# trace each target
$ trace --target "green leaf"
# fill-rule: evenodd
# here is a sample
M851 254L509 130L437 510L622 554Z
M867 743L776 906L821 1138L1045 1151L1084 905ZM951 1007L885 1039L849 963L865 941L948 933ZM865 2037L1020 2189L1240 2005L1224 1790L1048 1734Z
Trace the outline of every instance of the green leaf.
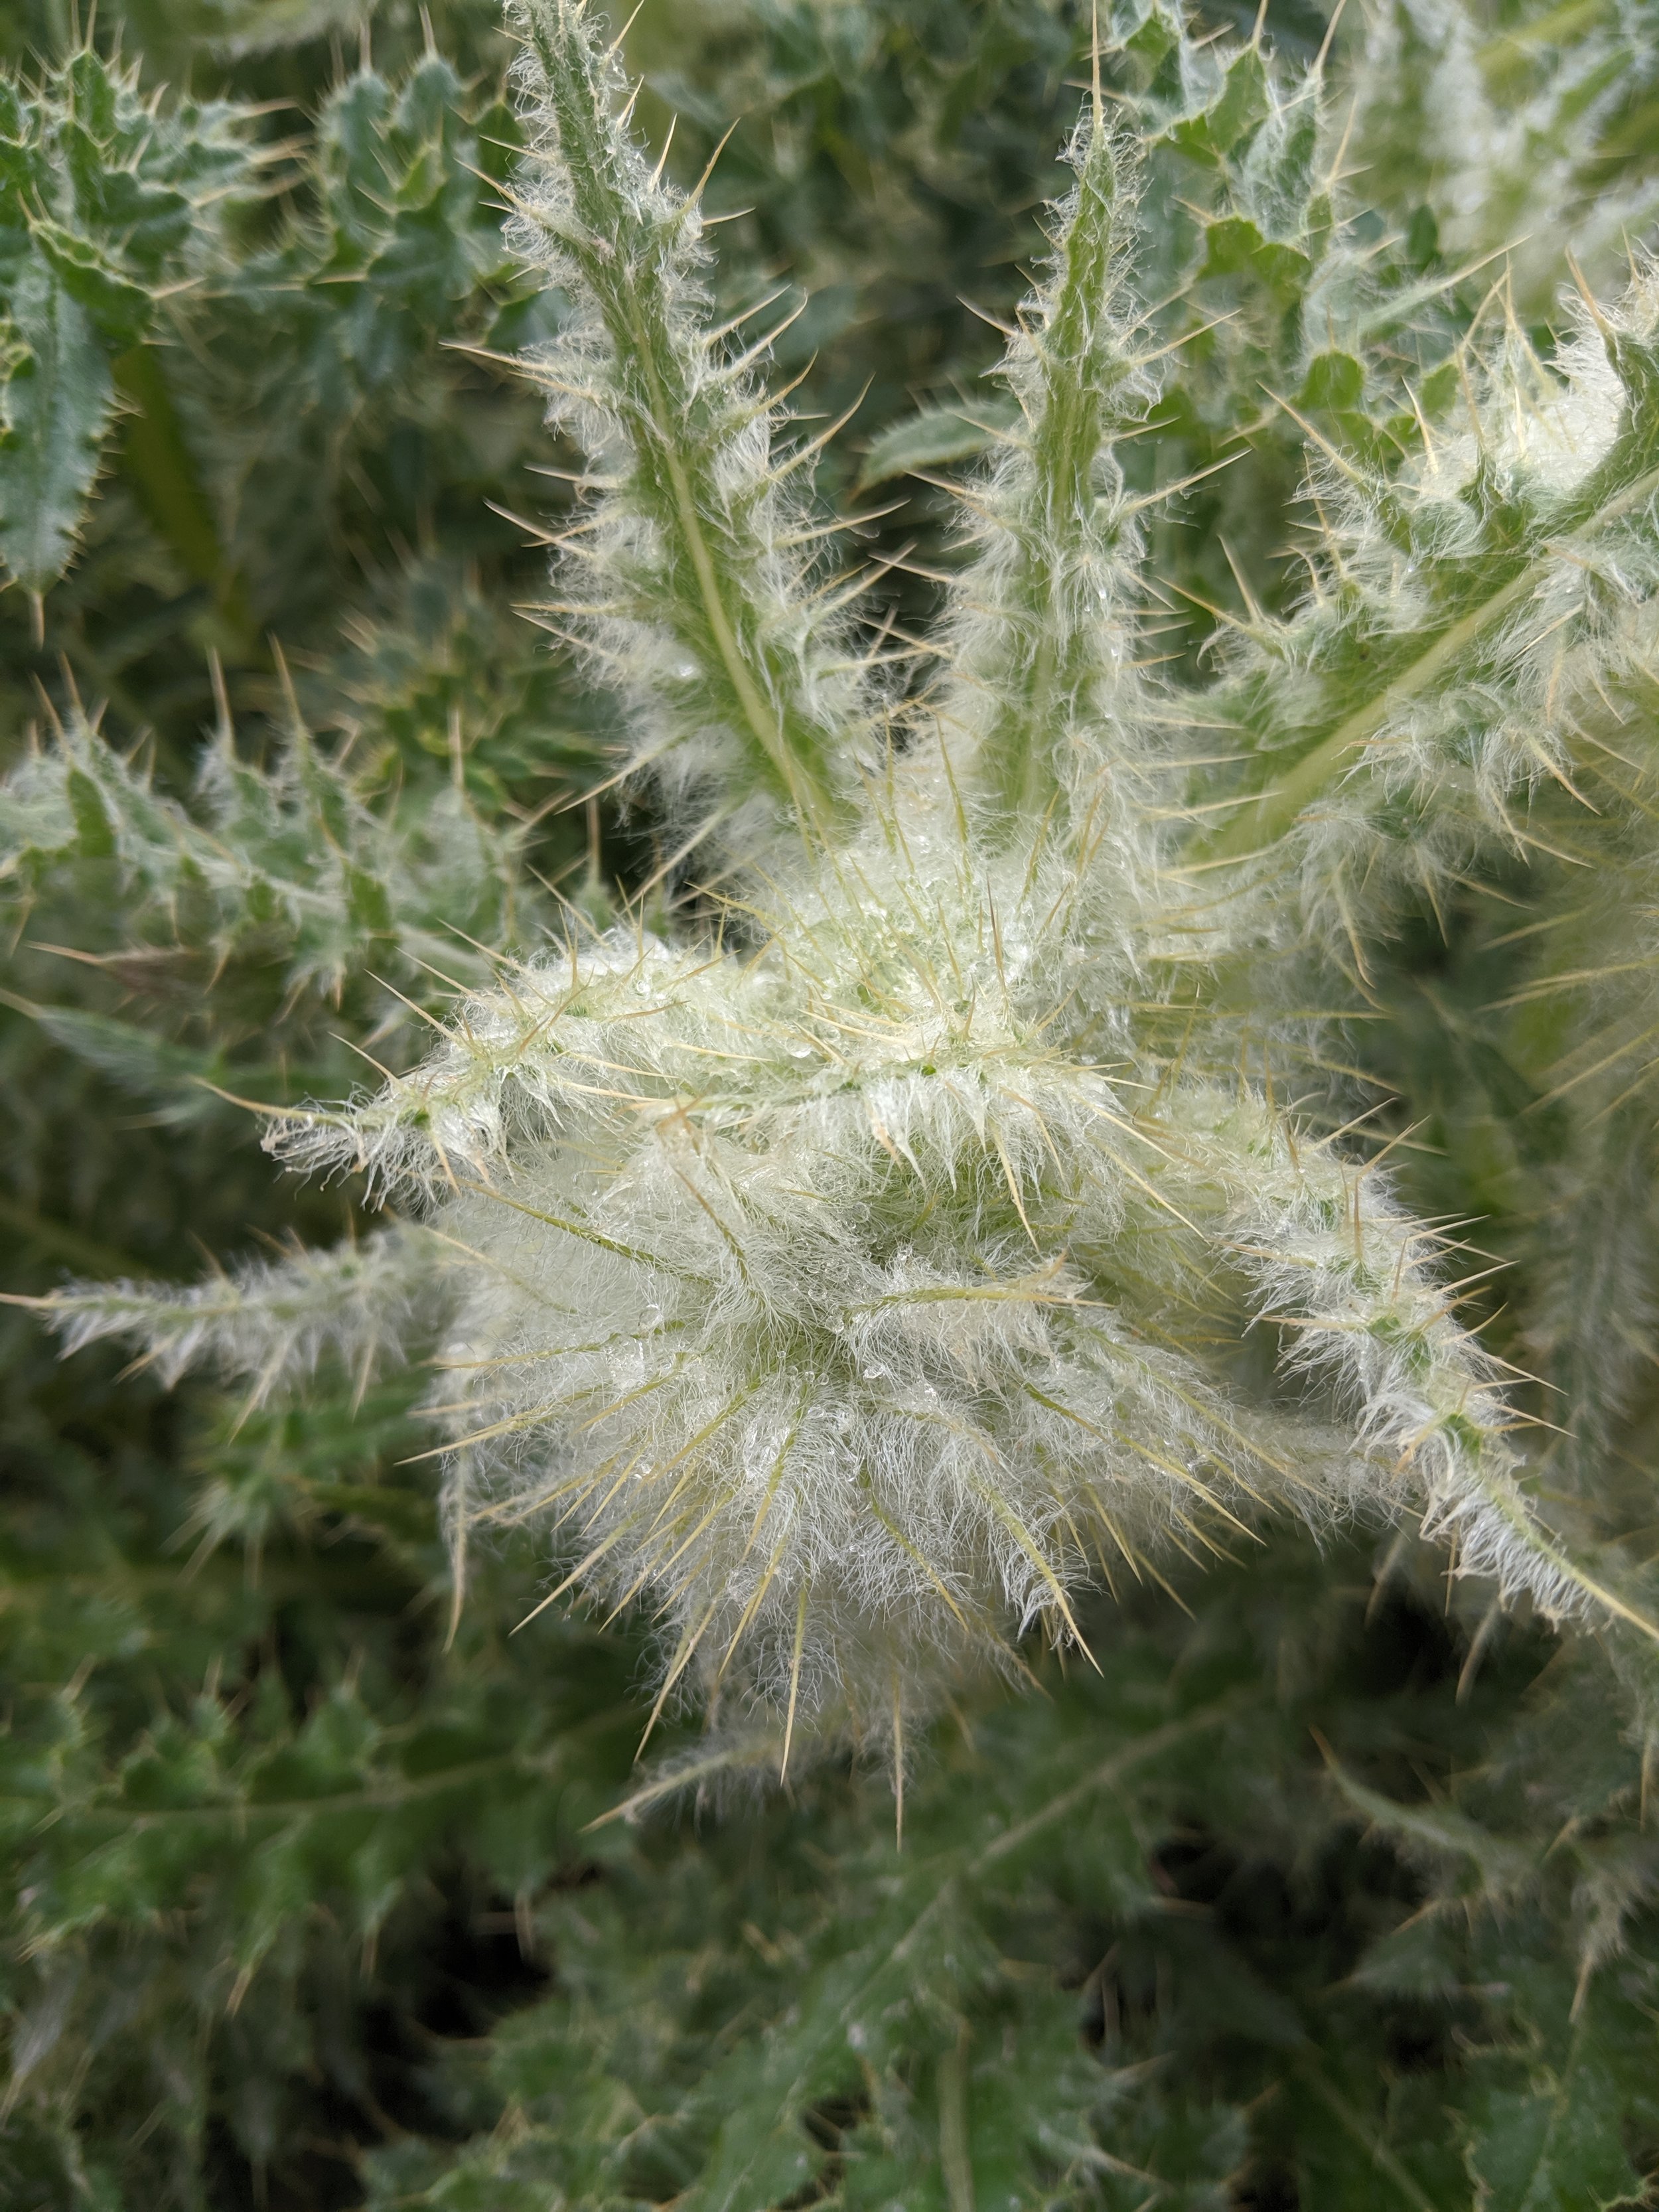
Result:
M1301 404L1309 408L1345 411L1358 409L1363 403L1364 375L1362 363L1351 355L1337 350L1328 350L1316 355L1309 363L1300 395Z
M215 587L240 625L246 623L237 580L230 571L220 541L213 513L169 391L161 359L154 346L131 346L115 359L112 368L120 398L132 410L124 427L120 447L122 467L137 492L146 513L193 579Z
M1414 1850L1468 1863L1484 1888L1495 1896L1514 1891L1525 1881L1535 1862L1527 1844L1492 1832L1454 1807L1438 1803L1401 1804L1364 1786L1340 1766L1333 1765L1333 1778L1344 1797L1366 1818Z
M157 1120L172 1126L215 1125L222 1138L231 1131L250 1133L247 1110L215 1095L216 1089L228 1089L264 1098L313 1089L328 1079L324 1073L242 1062L233 1067L222 1054L175 1044L132 1023L79 1007L35 1005L7 993L0 997L33 1020L45 1034L125 1091L157 1104Z
M1615 2002L1607 2010L1594 1990L1577 1998L1578 2014L1557 2066L1540 2065L1525 2088L1483 2090L1466 2108L1469 2131L1466 2158L1482 2212L1605 2212L1605 2208L1647 2201L1644 2180L1631 2163L1624 2138L1632 2089L1639 2084L1650 2103L1659 2057L1659 2037L1632 2008ZM1565 1996L1562 1979L1554 1985Z
M872 442L856 481L859 493L906 474L975 458L995 445L998 433L1011 430L1019 420L1019 409L1003 396L989 395L962 409L941 407L926 410L891 425Z
M75 833L82 858L95 860L111 858L117 849L115 830L97 782L77 766L69 771L64 783Z
M1260 281L1269 292L1288 301L1305 282L1313 266L1308 255L1296 247L1265 238L1255 222L1244 216L1229 215L1211 222L1206 228L1206 257L1198 273L1200 280L1249 275Z
M0 559L27 592L45 592L71 561L113 408L113 387L108 358L87 312L45 263L31 263L9 302L16 334L29 353L16 364L4 389L4 428L0 438Z
M79 303L101 332L116 343L131 342L146 331L153 312L151 295L145 287L132 281L91 240L43 217L31 224L31 236L69 295Z
M1252 44L1230 64L1219 98L1204 112L1177 123L1170 134L1174 143L1200 159L1228 155L1250 139L1269 112L1270 100L1267 68L1260 46Z

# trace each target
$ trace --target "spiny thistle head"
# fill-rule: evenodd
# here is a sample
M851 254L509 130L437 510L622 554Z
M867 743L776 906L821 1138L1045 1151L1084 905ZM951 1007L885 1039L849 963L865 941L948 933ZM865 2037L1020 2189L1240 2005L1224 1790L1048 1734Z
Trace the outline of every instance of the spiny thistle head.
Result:
M623 692L643 770L725 866L708 930L668 939L623 927L500 963L422 1065L341 1108L283 1115L270 1148L302 1168L355 1171L426 1224L385 1246L389 1284L417 1277L442 1307L432 1419L444 1425L455 1540L526 1519L554 1528L573 1583L615 1607L642 1601L667 1625L659 1702L684 1685L752 1702L787 1743L797 1727L893 1736L965 1665L1012 1666L1024 1629L1079 1642L1078 1595L1249 1537L1255 1512L1410 1514L1455 1542L1457 1563L1565 1615L1602 1599L1527 1504L1499 1368L1460 1326L1440 1237L1395 1203L1382 1170L1301 1133L1206 1023L1176 962L1195 866L1170 737L1193 709L1144 666L1145 555L1114 441L1145 427L1158 351L1132 297L1135 148L1095 95L1069 149L1077 179L1000 373L1019 414L963 498L967 561L950 590L935 675L906 696L890 688L882 643L855 652L843 585L809 566L822 525L792 490L817 442L774 456L779 409L728 337L704 327L696 203L668 190L614 112L613 64L573 0L523 0L520 80L532 141L513 236L574 302L564 335L529 366L591 454L583 512L561 546L548 617ZM1564 514L1601 515L1636 455L1628 382L1576 354L1563 385L1509 338L1466 431L1426 435L1420 464L1389 483L1348 471L1339 545L1308 609L1216 686L1211 720L1288 717L1304 764L1243 810L1277 864L1316 848L1321 779L1351 769L1366 820L1385 814L1406 761L1455 757L1475 688L1541 683L1512 629L1555 584ZM260 1374L289 1341L262 1278L212 1340ZM135 1328L131 1298L88 1290L57 1302L81 1338ZM1216 906L1224 952L1260 941L1260 915L1247 898ZM1307 863L1344 915L1341 854ZM1522 390L1535 395L1519 429L1497 420Z
M618 932L560 960L518 968L465 1008L436 1056L344 1117L294 1120L272 1141L301 1165L360 1168L425 1212L451 1258L453 1312L441 1352L461 1528L547 1516L579 1550L569 1576L615 1604L644 1595L672 1623L665 1692L694 1667L706 1687L726 1680L791 1723L853 1720L866 1735L971 1662L1008 1663L1009 1638L1035 1620L1070 1641L1079 1589L1156 1572L1164 1548L1212 1549L1267 1500L1325 1521L1390 1489L1460 1531L1468 1559L1571 1603L1568 1581L1512 1538L1528 1516L1511 1485L1502 1402L1425 1264L1432 1245L1363 1172L1293 1136L1250 1091L1159 1079L1145 1060L1091 1060L1059 988L1081 939L1062 915L939 825L933 863L854 847L770 917L761 948L680 950ZM1283 1322L1310 1405L1271 1409L1249 1391L1231 1353L1255 1314Z

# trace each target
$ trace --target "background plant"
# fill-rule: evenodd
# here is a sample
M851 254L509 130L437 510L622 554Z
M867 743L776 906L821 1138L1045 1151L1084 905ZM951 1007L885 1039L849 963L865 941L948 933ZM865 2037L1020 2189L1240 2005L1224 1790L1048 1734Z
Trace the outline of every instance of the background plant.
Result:
M912 1778L901 1855L887 1787L825 1771L720 1826L583 1830L629 1788L651 1661L628 1633L544 1615L507 1638L536 1600L534 1549L474 1559L475 1586L446 1652L449 1589L412 1409L424 1379L328 1362L303 1405L93 1382L94 1352L62 1370L20 1329L8 1814L17 1876L9 2184L23 2201L1614 2202L1652 2165L1646 1764L1638 1662L1593 1637L1564 1645L1366 1541L1319 1556L1283 1528L1267 1553L1085 1623L1104 1686L1030 1654L1051 1692L943 1723ZM76 442L112 471L29 511L84 548L64 580L8 592L10 1218L25 1286L198 1270L258 1226L325 1244L346 1227L340 1194L271 1182L241 1113L190 1079L280 1103L420 1050L407 1000L442 1008L485 943L531 942L557 902L542 877L599 913L672 850L649 811L540 813L611 770L604 707L504 609L545 592L541 550L485 500L556 526L561 495L521 465L580 466L456 337L500 352L547 335L541 302L499 248L494 24L468 10L434 21L441 70L416 21L372 26L386 92L352 74L358 19L129 13L125 51L220 96L153 135L83 59L15 132L31 164L5 218L12 368L7 482L72 301ZM1377 757L1376 796L1297 850L1335 959L1311 970L1273 887L1257 937L1285 975L1270 1002L1254 953L1193 1015L1225 1027L1271 1004L1337 1007L1350 1027L1321 1046L1334 1122L1385 1095L1389 1167L1513 1264L1492 1341L1547 1370L1601 1431L1583 1428L1542 1471L1552 1510L1633 1583L1650 1517L1645 1277L1643 575L1639 504L1609 518L1594 592L1550 641L1495 631L1475 672L1552 749L1482 782L1464 693ZM1124 449L1128 496L1238 459L1146 514L1185 672L1217 619L1253 630L1219 692L1235 732L1197 802L1253 797L1257 729L1311 757L1377 657L1404 656L1386 588L1365 587L1308 645L1275 647L1299 587L1281 556L1321 438L1355 503L1326 501L1336 563L1423 483L1411 391L1443 443L1468 434L1458 343L1480 365L1507 312L1496 268L1457 273L1534 218L1495 195L1495 229L1451 165L1387 169L1389 119L1431 108L1444 52L1474 70L1559 237L1610 174L1639 216L1646 67L1641 21L1402 17L1338 51L1381 216L1321 228L1318 167L1261 135L1258 67L1183 86L1157 16L1110 68L1159 140L1144 199L1176 420ZM732 313L783 258L830 300L781 342L792 374L817 345L798 405L839 413L875 366L824 495L968 458L1000 348L957 292L1006 320L1085 75L1087 26L1042 11L784 10L634 33L690 180L740 107L750 117L713 187ZM1451 551L1487 594L1559 591L1560 477L1465 482L1480 532ZM1553 355L1566 270L1527 263L1505 358ZM877 524L871 550L939 568L950 510L919 501ZM1620 285L1617 225L1580 230L1587 284L1610 305ZM1381 840L1349 941L1343 869ZM896 570L895 619L908 628L935 587ZM1276 26L1289 64L1311 58L1318 21Z

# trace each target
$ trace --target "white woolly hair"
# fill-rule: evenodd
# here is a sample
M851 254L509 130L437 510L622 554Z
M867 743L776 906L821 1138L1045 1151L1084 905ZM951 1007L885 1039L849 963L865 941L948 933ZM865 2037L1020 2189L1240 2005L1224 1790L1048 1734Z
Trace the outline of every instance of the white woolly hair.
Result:
M749 918L765 937L742 951L679 949L623 932L503 974L501 988L469 1001L430 1060L343 1115L288 1121L270 1141L298 1165L361 1170L425 1213L464 1265L440 1363L452 1383L433 1406L459 1455L458 1530L543 1519L561 1528L575 1582L614 1606L641 1598L668 1622L663 1688L724 1684L796 1727L854 1720L878 1735L966 1664L1005 1665L1029 1625L1078 1641L1077 1593L1158 1571L1163 1551L1218 1549L1272 1504L1322 1525L1369 1505L1456 1532L1462 1559L1560 1613L1585 1601L1517 1490L1498 1376L1452 1318L1428 1233L1393 1205L1382 1179L1297 1136L1258 1095L1192 1079L1163 1085L1146 1063L1091 1064L1054 995L1073 939L1044 884L930 818L920 791L905 805L903 858L878 830L790 889L787 909ZM1282 1332L1288 1398L1265 1407L1231 1374L1227 1351L1255 1315Z
M1379 155L1409 158L1437 214L1443 251L1459 264L1502 252L1516 301L1528 318L1547 313L1559 270L1560 235L1570 228L1580 264L1598 276L1623 262L1630 239L1650 230L1659 210L1659 189L1650 177L1611 185L1583 156L1638 82L1653 81L1659 43L1650 11L1638 6L1609 9L1588 37L1532 44L1534 73L1527 97L1495 99L1488 68L1495 24L1472 0L1388 0L1366 12L1364 59L1357 75L1353 155L1361 169Z
M76 1283L46 1301L69 1354L101 1340L141 1338L143 1358L169 1389L191 1369L208 1364L231 1376L253 1377L253 1404L313 1375L325 1356L343 1361L362 1389L378 1371L401 1365L442 1310L441 1279L434 1264L442 1255L418 1227L399 1224L328 1251L297 1250L279 1259L252 1261L179 1291L130 1280Z
M1425 894L1437 902L1485 856L1531 853L1530 810L1553 787L1573 793L1581 735L1629 678L1644 676L1659 647L1659 560L1650 525L1651 483L1607 476L1630 422L1632 389L1620 360L1650 354L1659 335L1659 265L1638 256L1624 295L1607 307L1573 296L1561 301L1565 338L1547 363L1501 301L1495 342L1464 362L1461 397L1445 422L1422 421L1420 450L1386 479L1330 455L1310 470L1309 506L1315 516L1309 595L1290 617L1216 647L1225 673L1206 707L1222 724L1235 713L1285 744L1300 732L1330 732L1317 751L1330 754L1322 787L1267 839L1252 872L1260 895L1216 911L1214 942L1223 955L1243 937L1346 940L1363 973L1360 934L1384 933ZM1377 697L1365 663L1448 629L1447 600L1494 558L1493 515L1532 548L1525 562L1455 609L1456 655L1423 656Z
M740 343L739 327L709 329L700 194L681 194L647 160L612 108L624 95L615 47L601 48L573 0L539 0L507 11L526 40L515 72L526 116L527 153L514 196L507 243L570 303L561 329L520 364L547 398L549 422L568 429L588 454L577 524L560 538L553 597L529 611L621 697L631 733L631 775L653 785L687 833L682 856L708 841L750 861L794 837L795 814L823 826L842 814L855 784L862 738L883 720L883 692L849 642L846 592L817 571L827 532L800 486L827 433L777 448L790 420L782 394L768 395L756 377L767 343Z

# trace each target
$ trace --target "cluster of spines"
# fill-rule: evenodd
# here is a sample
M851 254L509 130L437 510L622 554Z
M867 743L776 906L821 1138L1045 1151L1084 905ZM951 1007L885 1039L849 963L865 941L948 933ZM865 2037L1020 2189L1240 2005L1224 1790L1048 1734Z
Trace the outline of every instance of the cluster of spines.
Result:
M1297 845L1312 858L1307 904L1341 908L1339 869L1380 901L1402 873L1429 884L1441 864L1499 837L1524 850L1526 833L1507 803L1564 769L1572 714L1618 652L1613 611L1650 601L1652 557L1643 531L1659 460L1659 413L1654 407L1654 280L1638 268L1628 298L1612 313L1594 308L1593 326L1553 370L1540 364L1510 317L1496 348L1466 358L1455 395L1436 422L1419 408L1420 447L1410 466L1390 477L1328 446L1315 478L1313 588L1297 612L1242 642L1206 714L1237 726L1259 785L1206 843L1211 860L1267 854L1276 866ZM1392 866L1382 850L1391 834L1405 853Z
M185 1290L159 1295L155 1287L131 1281L80 1284L45 1301L70 1352L105 1339L140 1339L142 1358L169 1386L188 1370L202 1365L252 1382L252 1405L303 1384L326 1355L339 1360L362 1392L376 1373L406 1362L414 1341L434 1323L441 1304L440 1251L420 1230L399 1225L325 1251L296 1250L275 1259L253 1261Z
M1551 313L1563 232L1574 237L1581 260L1616 266L1630 240L1650 228L1659 201L1650 178L1609 173L1617 154L1602 136L1638 94L1659 75L1659 45L1648 9L1626 0L1574 21L1574 36L1561 38L1549 7L1511 9L1499 19L1462 0L1392 0L1368 14L1350 138L1355 163L1377 174L1384 190L1419 198L1433 209L1446 252L1473 258L1501 252L1513 272L1520 304L1528 319Z
M741 351L704 325L699 191L684 197L652 167L612 112L618 88L614 49L599 47L579 0L532 0L518 11L526 43L519 76L529 111L530 145L508 236L523 259L573 292L576 311L568 331L525 365L558 421L570 421L587 453L591 506L563 538L556 575L568 594L541 610L556 633L570 635L635 710L634 765L705 815L694 829L738 851L793 820L819 837L845 829L868 707L840 616L848 585L818 573L813 556L828 534L795 488L830 432L775 452L782 397L765 394L753 374L767 342Z
M961 746L981 835L990 846L1023 840L1058 799L1079 816L1089 810L1099 776L1133 772L1133 672L1125 649L1133 634L1138 544L1113 450L1113 432L1144 411L1155 387L1134 349L1135 317L1127 298L1128 248L1134 228L1133 174L1127 148L1107 124L1097 89L1067 150L1078 182L1056 212L1053 264L1040 291L1024 307L1000 373L1019 404L1021 423L1000 437L1006 449L966 496L972 559L957 582L946 616L952 668L939 708ZM1140 795L1116 796L1115 812L1128 815Z
M205 749L191 806L157 789L146 769L118 753L78 706L26 755L0 786L0 882L11 899L28 900L68 867L89 862L110 865L136 896L127 915L161 938L205 953L219 965L240 952L282 958L295 996L333 997L375 960L398 959L410 981L428 963L474 965L459 927L494 937L514 926L519 871L516 835L486 826L458 790L441 793L423 811L368 805L343 769L320 752L293 706L277 765L267 771L241 757L223 702L216 741Z

